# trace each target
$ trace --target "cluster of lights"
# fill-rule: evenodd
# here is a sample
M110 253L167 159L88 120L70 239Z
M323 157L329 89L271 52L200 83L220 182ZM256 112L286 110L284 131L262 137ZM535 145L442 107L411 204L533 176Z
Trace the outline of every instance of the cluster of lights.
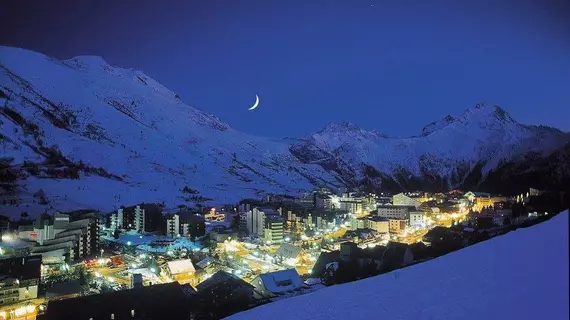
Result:
M32 305L26 305L28 306L23 306L13 310L12 312L13 312L16 317L20 317L25 316L25 315L34 313L36 309L36 306ZM7 319L7 316L6 311L2 311L1 313L0 311L0 319Z

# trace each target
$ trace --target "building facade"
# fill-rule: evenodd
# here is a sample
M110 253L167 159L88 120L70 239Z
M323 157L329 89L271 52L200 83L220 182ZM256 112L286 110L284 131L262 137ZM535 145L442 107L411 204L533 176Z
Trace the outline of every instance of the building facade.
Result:
M383 235L389 234L389 219L381 217L375 216L369 216L366 220L367 225L366 227L370 229L374 230L380 234L385 234Z
M283 242L284 236L284 220L282 217L275 215L270 215L265 218L264 240L268 243L273 244L277 244Z
M174 238L177 237L200 237L205 235L205 220L203 216L186 211L182 211L180 212L168 215L166 219L166 231L167 235Z
M412 227L423 227L425 223L425 216L423 212L414 211L409 213L409 225Z
M408 221L404 219L390 219L389 222L389 230L390 234L402 234L406 229L406 228Z
M257 237L273 243L279 243L283 241L284 227L284 219L281 217L280 212L270 208L258 208L256 207L242 215L242 224L247 230L250 236Z
M38 288L41 276L41 270L42 260L41 256L34 255L25 257L9 258L0 260L0 306L6 305L37 298L38 296Z
M421 202L419 199L410 197L405 195L404 193L400 193L393 196L392 201L393 205L408 206L413 206L418 209L421 204Z
M409 213L411 209L414 209L413 205L412 207L404 205L387 205L385 206L377 206L376 215L379 217L391 219L407 219Z

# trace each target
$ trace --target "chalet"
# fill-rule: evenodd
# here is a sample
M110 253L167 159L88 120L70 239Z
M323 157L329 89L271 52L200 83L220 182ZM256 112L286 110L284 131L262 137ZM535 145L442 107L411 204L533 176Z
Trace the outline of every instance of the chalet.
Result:
M256 289L255 294L262 298L268 298L298 293L307 287L295 269L287 269L258 275L253 279L251 283Z

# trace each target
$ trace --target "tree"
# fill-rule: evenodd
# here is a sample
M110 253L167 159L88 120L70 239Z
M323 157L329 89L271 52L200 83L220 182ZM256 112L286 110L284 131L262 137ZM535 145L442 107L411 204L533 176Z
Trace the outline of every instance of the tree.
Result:
M93 278L92 274L81 264L76 269L77 274L78 272L78 277L81 285L85 287L88 287L91 282Z
M115 239L119 239L120 235L120 232L117 228L113 233L114 240Z

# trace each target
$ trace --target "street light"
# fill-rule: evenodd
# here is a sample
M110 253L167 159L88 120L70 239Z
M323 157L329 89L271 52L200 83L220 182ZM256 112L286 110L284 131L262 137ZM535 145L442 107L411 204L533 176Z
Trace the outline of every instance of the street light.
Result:
M104 249L101 249L101 258L103 258Z

